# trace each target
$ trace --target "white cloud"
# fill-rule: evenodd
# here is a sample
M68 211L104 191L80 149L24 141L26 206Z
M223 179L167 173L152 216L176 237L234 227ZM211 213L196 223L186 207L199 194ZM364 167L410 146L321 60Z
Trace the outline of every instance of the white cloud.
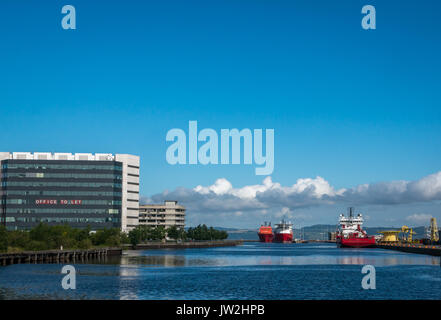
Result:
M432 217L433 216L429 214L425 214L421 213L422 214L414 214L406 217L406 220L414 224L425 225L429 225L430 221L430 220Z
M298 179L293 185L283 186L279 183L272 181L271 177L266 177L261 184L244 186L236 188L225 178L217 179L212 185L206 186L199 185L191 189L187 188L179 188L142 199L152 202L161 202L166 199L175 199L187 207L189 213L200 214L207 216L221 216L226 219L236 217L254 217L257 221L265 216L279 217L284 215L305 220L310 217L306 213L298 214L302 209L326 205L339 205L340 207L374 205L390 205L429 202L441 199L441 171L414 181L399 181L383 182L372 184L362 184L352 188L336 189L322 177Z

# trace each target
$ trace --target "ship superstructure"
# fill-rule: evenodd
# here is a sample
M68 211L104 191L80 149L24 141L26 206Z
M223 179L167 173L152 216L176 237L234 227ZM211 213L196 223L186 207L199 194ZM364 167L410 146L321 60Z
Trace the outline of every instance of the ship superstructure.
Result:
M258 235L259 237L260 242L272 242L274 237L273 231L272 230L271 223L269 223L265 222L259 229Z
M362 225L364 221L362 214L359 213L356 217L353 213L353 209L352 206L349 210L348 218L344 214L340 214L339 219L339 227L337 231L336 238L337 244L341 247L371 247L375 245L375 236L368 236L366 232L362 229Z
M292 243L293 239L293 224L290 222L288 222L283 219L280 223L275 225L274 236L274 240L275 242L284 243Z

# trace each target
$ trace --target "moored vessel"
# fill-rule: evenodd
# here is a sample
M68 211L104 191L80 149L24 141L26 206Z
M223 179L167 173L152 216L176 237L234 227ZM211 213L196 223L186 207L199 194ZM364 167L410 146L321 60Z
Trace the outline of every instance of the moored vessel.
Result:
M342 214L340 214L339 223L340 224L336 234L336 242L339 247L359 248L374 247L376 242L374 236L368 236L366 232L362 229L363 219L362 214L359 214L356 216L353 215L353 207L349 208L349 214L347 218Z
M268 224L266 221L259 229L258 235L259 237L260 242L272 242L274 237L274 235L272 231L271 223Z
M293 226L291 222L287 222L283 219L280 223L275 225L274 236L274 240L275 242L284 243L292 243L293 239L293 231L292 226Z

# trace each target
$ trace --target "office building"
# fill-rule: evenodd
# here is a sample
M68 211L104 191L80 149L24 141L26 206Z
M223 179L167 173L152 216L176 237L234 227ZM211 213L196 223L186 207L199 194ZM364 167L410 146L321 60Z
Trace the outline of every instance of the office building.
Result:
M167 200L162 204L155 204L141 205L139 208L139 225L151 226L152 227L163 226L166 228L173 226L180 228L185 228L185 207L177 204L177 201L171 201Z
M30 229L42 222L52 225L68 224L73 227L83 228L90 226L92 230L117 227L126 232L137 226L139 217L139 156L125 154L81 153L73 154L69 153L17 152L0 152L0 174L1 178L0 199L0 222L11 230Z

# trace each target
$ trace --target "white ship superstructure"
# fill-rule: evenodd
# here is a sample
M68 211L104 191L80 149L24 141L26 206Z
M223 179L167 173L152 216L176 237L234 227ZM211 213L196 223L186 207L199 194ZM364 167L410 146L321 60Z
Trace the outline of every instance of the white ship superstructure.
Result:
M292 242L293 236L293 224L284 220L283 219L280 223L275 225L274 234L274 238L275 242L284 242L282 243L288 242Z

